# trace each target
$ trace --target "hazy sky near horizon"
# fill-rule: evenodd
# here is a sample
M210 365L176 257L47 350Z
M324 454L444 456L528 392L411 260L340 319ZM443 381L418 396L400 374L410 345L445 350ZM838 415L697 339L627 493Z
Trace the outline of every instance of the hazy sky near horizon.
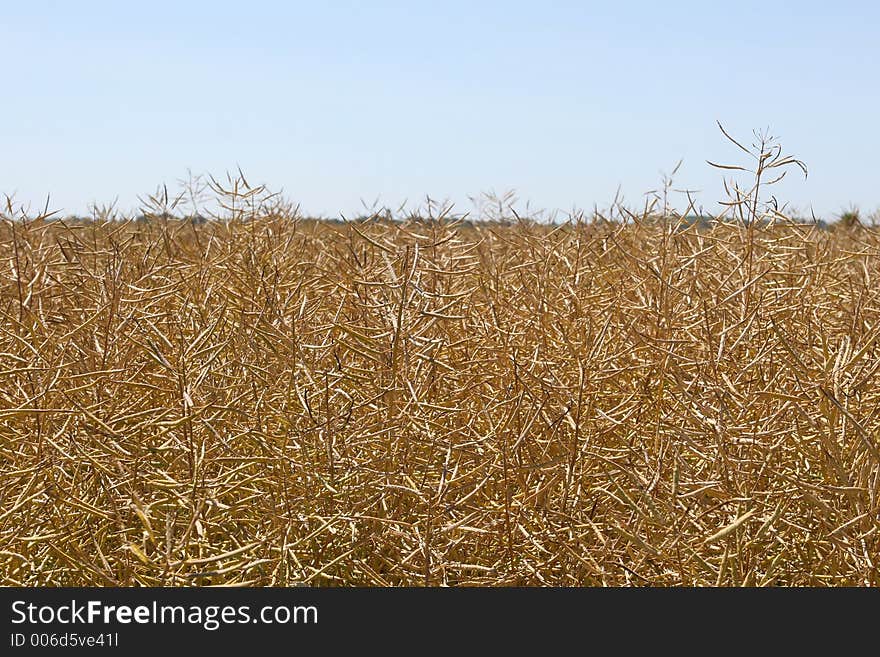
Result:
M40 207L51 193L50 208L83 213L92 202L116 202L124 212L137 209L137 197L185 177L188 170L221 176L240 167L250 179L282 192L312 215L358 214L366 204L417 207L428 196L451 199L462 212L473 208L467 197L513 189L534 207L564 210L609 205L619 186L626 201L635 205L683 158L675 186L695 189L701 206L714 213L723 194L722 175L705 160L744 164L741 154L721 136L715 120L746 142L754 129L769 127L787 151L807 163L809 179L792 170L773 193L799 211L830 218L853 203L868 212L880 208L880 37L880 4L865 2L601 2L225 2L31 2L4 2L0 14L0 61L4 61L0 127L0 192Z

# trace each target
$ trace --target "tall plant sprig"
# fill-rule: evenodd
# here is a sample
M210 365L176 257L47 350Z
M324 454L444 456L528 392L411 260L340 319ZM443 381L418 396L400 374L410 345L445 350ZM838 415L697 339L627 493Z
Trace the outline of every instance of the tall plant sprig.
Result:
M756 141L752 143L750 149L744 146L727 132L721 123L717 121L718 127L726 138L755 162L752 167L717 163L706 160L709 165L718 169L745 172L752 175L752 183L748 189L741 188L735 179L724 180L725 191L729 198L721 204L733 208L742 223L752 226L768 216L773 220L780 214L774 197L769 201L763 201L762 194L764 189L781 181L788 172L787 167L794 166L802 171L806 179L808 175L807 167L802 161L790 155L783 154L783 150L776 137L769 134L769 130L753 131ZM771 207L773 212L767 212Z
M774 196L764 202L762 194L765 189L781 181L787 173L789 167L794 166L800 169L806 178L808 174L806 165L800 160L784 153L776 137L770 135L769 130L753 131L755 139L750 148L744 146L727 132L721 123L716 121L724 137L746 154L754 163L751 167L716 163L706 160L711 166L722 170L741 171L752 175L751 187L745 189L741 188L735 179L724 180L724 187L729 200L721 203L728 209L732 209L741 224L745 226L746 264L745 271L746 285L743 297L743 314L747 313L751 300L751 285L754 280L754 247L756 227L766 218L771 222L783 215Z

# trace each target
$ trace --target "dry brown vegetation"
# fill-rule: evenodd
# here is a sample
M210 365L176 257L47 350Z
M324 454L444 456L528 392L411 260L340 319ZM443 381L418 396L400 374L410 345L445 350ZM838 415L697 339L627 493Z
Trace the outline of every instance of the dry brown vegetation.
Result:
M670 221L460 224L450 220L340 224L300 220L282 206L250 206L227 221L61 222L5 220L0 235L0 569L3 585L401 585L878 585L880 490L880 393L876 384L880 330L880 233L857 225L826 232L810 225L684 227Z

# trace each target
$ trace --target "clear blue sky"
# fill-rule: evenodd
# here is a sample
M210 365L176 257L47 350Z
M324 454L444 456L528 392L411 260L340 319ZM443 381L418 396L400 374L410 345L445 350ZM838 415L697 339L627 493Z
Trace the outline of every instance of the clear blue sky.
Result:
M3 99L0 103L0 191L40 206L51 192L51 207L82 213L90 203L117 200L122 209L135 209L137 196L185 176L188 170L221 174L240 166L251 180L282 189L308 212L332 215L361 209L360 201L417 205L427 195L455 200L459 210L469 210L468 195L512 189L536 207L565 209L608 205L620 185L627 201L636 203L683 157L677 184L700 190L700 203L712 210L722 193L721 178L704 160L739 162L737 151L723 140L714 122L720 119L733 134L747 140L753 128L770 127L789 152L805 160L811 173L806 182L793 171L776 191L779 198L828 217L853 203L870 212L880 205L880 8L870 2L415 2L165 2L31 2L3 2L0 24Z

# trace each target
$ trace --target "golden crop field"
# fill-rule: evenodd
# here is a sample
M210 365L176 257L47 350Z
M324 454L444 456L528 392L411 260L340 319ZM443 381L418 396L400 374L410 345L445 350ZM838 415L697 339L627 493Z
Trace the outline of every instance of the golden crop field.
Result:
M710 226L651 220L464 223L448 219L340 223L304 220L278 208L226 221L4 221L0 231L0 573L3 585L571 585L878 586L880 557L880 233L870 227L721 223Z

